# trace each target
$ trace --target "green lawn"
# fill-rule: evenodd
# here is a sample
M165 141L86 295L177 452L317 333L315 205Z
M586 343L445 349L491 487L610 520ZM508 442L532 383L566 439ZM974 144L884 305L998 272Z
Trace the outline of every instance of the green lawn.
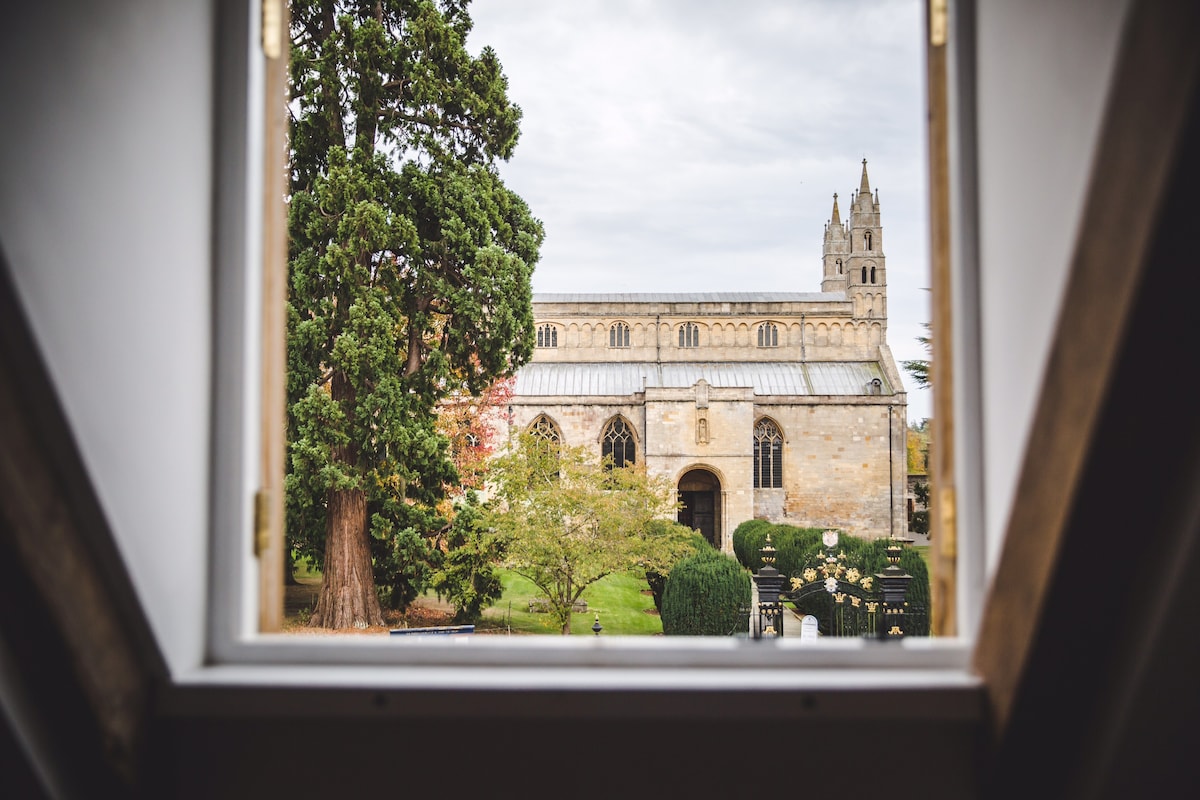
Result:
M603 635L647 635L662 634L661 622L654 610L653 597L641 592L650 590L642 572L610 576L588 587L582 597L588 604L588 612L572 614L572 635L594 635L592 628L598 612ZM485 610L479 628L510 629L515 634L561 635L547 613L529 612L529 601L540 595L533 584L520 576L507 570L499 570L505 592L494 606ZM303 558L296 561L295 577L302 582L320 579L320 571Z
M930 548L930 545L913 545L914 549L918 551L919 554L925 562L928 570L932 570L931 558L932 558L929 552Z
M601 635L653 635L662 633L661 621L654 611L653 599L648 593L649 587L642 573L611 575L589 586L581 597L588 602L588 613L573 613L571 623L572 635L594 635L592 628L598 613L602 630ZM513 572L500 570L504 593L494 606L486 610L480 627L511 629L514 633L552 635L559 635L559 631L547 613L529 612L529 601L540 595L532 583Z

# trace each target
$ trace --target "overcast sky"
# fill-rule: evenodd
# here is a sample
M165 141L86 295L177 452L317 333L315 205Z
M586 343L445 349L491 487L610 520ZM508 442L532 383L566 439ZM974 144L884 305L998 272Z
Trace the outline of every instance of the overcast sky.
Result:
M866 157L872 190L878 189L888 272L889 342L897 361L927 356L917 339L929 317L928 221L923 38L921 0L472 0L471 51L493 46L509 79L509 98L524 110L520 140L512 159L499 167L507 185L525 199L547 234L533 278L534 292L820 291L822 237L836 191L844 221ZM932 415L931 397L902 372L908 393L910 423Z

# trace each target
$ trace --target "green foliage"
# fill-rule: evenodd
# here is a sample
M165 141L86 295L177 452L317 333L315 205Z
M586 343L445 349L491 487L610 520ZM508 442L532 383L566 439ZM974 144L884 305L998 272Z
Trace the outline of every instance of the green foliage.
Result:
M501 539L485 527L483 511L476 493L470 490L458 505L452 526L446 538L447 551L443 559L441 568L433 575L430 586L438 595L446 598L455 605L454 624L476 623L481 619L485 608L489 607L502 596L503 587L495 566L504 554Z
M685 558L675 565L668 577L663 594L661 614L664 635L699 635L728 636L736 632L745 621L740 609L750 604L752 594L749 573L733 558L711 548L707 548Z
M667 572L690 547L691 532L681 526L655 526L654 521L672 516L671 485L666 478L650 476L643 465L614 468L595 459L591 451L578 447L553 447L534 435L522 432L514 437L505 451L493 461L489 482L495 496L488 505L487 524L504 538L505 566L532 581L548 600L551 613L565 636L571 632L571 608L588 586L610 574L630 570Z
M371 552L381 597L400 609L420 593L437 563L430 540L444 525L435 508L457 476L435 419L438 400L454 392L476 393L528 361L533 348L531 276L545 233L524 202L501 183L495 163L513 154L521 111L507 99L507 83L493 50L471 57L464 44L472 23L460 1L398 0L377 4L332 0L297 0L290 5L292 22L289 239L287 532L296 553L322 562L328 525L329 497L336 492L362 492L367 498ZM321 563L328 579L348 565Z
M837 548L838 561L833 568L839 582L856 582L862 585L865 578L869 583L869 592L879 593L878 575L888 567L887 550L893 541L886 538L868 540L843 534L839 538ZM929 620L930 584L927 564L917 547L902 545L899 567L912 577L908 585L906 600L910 606L922 608L927 613L913 616L908 635L924 636L929 634ZM818 542L800 563L784 572L786 580L784 590L797 588L798 583L811 583L827 577L821 568L825 563L825 552ZM831 595L822 591L794 604L799 612L814 615L822 624L829 618L833 600ZM856 581L850 575L851 569L859 574Z
M732 533L732 547L735 556L743 566L748 566L765 540L765 532L773 524L766 520L752 519L740 523Z
M647 528L647 537L674 536L687 539L691 545L691 550L681 557L713 547L706 538L701 534L677 522L659 519L651 521ZM655 609L661 612L662 593L670 570L648 569L646 573L646 579L652 593Z
M372 518L371 533L371 549L374 566L373 573L377 593L382 607L404 610L419 596L428 582L433 565L437 563L438 553L430 547L430 541L411 526L398 530L393 528L391 521L377 515Z
M753 573L762 567L761 551L769 534L772 547L776 548L775 567L783 575L789 575L808 558L809 554L819 545L825 528L803 528L782 524L774 524L760 520L754 520L740 524L735 530L733 536L734 553L741 564Z
M918 388L930 388L932 384L931 359L901 360L900 365L913 379ZM928 354L932 357L932 332L931 323L922 323L927 332L924 336L917 336L917 341L923 346Z

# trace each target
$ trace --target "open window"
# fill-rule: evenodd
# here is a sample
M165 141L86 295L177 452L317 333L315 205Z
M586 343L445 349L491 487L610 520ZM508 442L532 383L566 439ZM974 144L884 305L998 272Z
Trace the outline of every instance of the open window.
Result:
M248 173L221 183L231 201L222 205L223 215L244 211L259 223L241 231L230 222L226 230L243 237L238 247L228 247L219 275L218 318L239 320L237 325L223 326L217 361L236 367L216 372L237 379L218 383L218 431L214 470L214 560L210 630L212 654L218 663L243 663L277 659L298 664L422 664L597 665L595 646L541 636L537 642L477 637L470 645L426 640L419 643L344 641L335 649L301 635L275 636L280 627L283 562L282 509L282 406L284 371L282 301L286 280L284 207L286 47L276 56L259 43L271 35L275 11L242 25L239 34L263 49L258 57L228 56L228 64L240 64L249 78L242 105L225 108L221 130L223 146L245 163ZM938 510L955 507L954 482L941 473L934 477L933 524L939 557L934 577L935 615L942 609L933 638L909 640L885 650L860 641L846 646L801 648L784 641L768 647L734 640L642 643L604 640L599 663L610 666L651 665L675 668L699 664L735 666L786 665L799 667L874 666L960 669L966 664L969 642L956 624L955 607L978 607L982 586L956 584L961 559L979 556L971 547L955 548L955 514ZM949 206L945 182L951 124L946 91L946 41L935 36L944 10L935 10L926 28L935 31L928 43L932 212L945 214ZM950 335L950 274L948 254L939 263L938 235L948 236L947 220L934 224L934 297L946 307L934 318L935 342ZM778 430L774 439L764 432L761 456L763 486L776 486L782 467ZM947 425L940 444L950 447L951 392L937 394L935 416ZM630 348L629 324L618 320L607 328L609 348ZM754 332L757 347L779 347L779 330L768 320ZM633 440L608 428L603 435L605 452L624 453ZM679 329L680 347L694 346L699 332L689 322ZM550 327L537 331L539 347L554 347L558 331ZM262 351L245 350L246 342L262 343ZM235 80L231 71L223 84L231 93ZM230 37L221 46L233 51L237 40ZM252 621L245 609L257 606L257 619ZM949 470L955 463L948 455L940 463ZM256 452L245 448L247 439L258 442ZM262 264L241 272L239 263ZM938 350L934 362L949 356ZM286 31L286 15L278 17Z

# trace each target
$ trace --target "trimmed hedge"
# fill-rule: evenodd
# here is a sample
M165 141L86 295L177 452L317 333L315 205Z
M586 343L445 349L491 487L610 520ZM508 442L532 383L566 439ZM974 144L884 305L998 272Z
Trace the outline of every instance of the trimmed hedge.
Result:
M664 588L660 615L665 635L726 636L734 634L747 622L741 610L750 604L752 593L749 573L734 559L714 549L709 548L683 559L672 568Z
M820 546L821 536L827 528L800 528L790 525L770 523L762 520L752 520L738 525L732 536L733 551L740 563L753 574L762 567L761 551L769 534L772 546L776 549L775 567L784 576L796 575L812 551Z
M662 598L667 576L655 570L647 570L645 576L654 601L655 608L661 615L662 607ZM652 520L647 529L653 534L663 535L675 529L684 528L679 523L663 520ZM694 552L699 552L713 549L708 540L701 533L693 532L689 540Z

